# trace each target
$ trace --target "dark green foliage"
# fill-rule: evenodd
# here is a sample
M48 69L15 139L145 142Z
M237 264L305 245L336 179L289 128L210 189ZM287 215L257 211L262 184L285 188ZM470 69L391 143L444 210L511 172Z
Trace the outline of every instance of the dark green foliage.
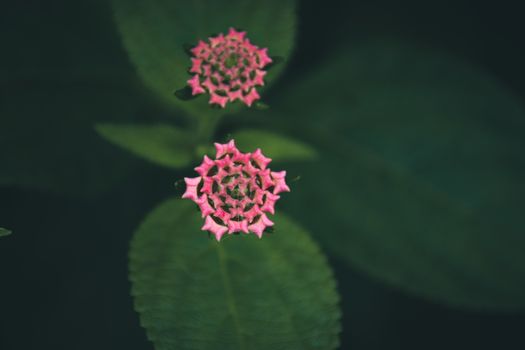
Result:
M271 56L272 62L265 67L266 70L269 70L274 67L284 62L286 62L285 61L284 57L278 56Z
M325 259L307 233L283 215L275 217L276 233L259 239L254 235L227 236L219 243L200 230L202 220L191 202L174 199L162 204L149 215L135 234L130 250L130 274L136 309L140 312L142 325L146 328L148 336L157 350L174 349L287 349L336 349L338 342L340 312L334 279Z
M0 227L0 237L10 235L12 232L11 231L4 228Z
M254 102L253 107L258 110L266 110L270 108L270 106L263 102L259 101Z
M357 47L342 54L315 74L287 89L289 93L273 106L281 113L275 117L281 122L288 120L292 129L315 140L323 161L314 165L301 167L303 179L283 205L306 224L325 246L349 263L381 279L414 293L446 303L479 308L515 309L525 307L525 271L523 198L525 194L524 109L517 99L496 81L465 63L449 56L404 45L378 43ZM304 105L304 100L316 102Z
M214 147L197 147L189 136L191 131L181 129L169 124L117 124L101 123L96 126L97 132L103 137L114 144L138 156L158 165L173 168L182 168L190 166L192 161L196 164L204 154L212 157L215 152ZM233 136L238 146L244 152L251 152L258 148L263 149L265 154L275 161L289 161L312 160L317 158L317 152L311 147L304 143L272 132L252 129L238 130Z
M309 160L313 160L317 158L317 152L310 146L304 143L274 132L252 129L244 129L235 132L232 137L241 151L246 152L252 152L259 147L263 152L264 154L276 161L288 161Z
M194 95L193 96L191 87L187 86L185 86L185 87L175 91L174 94L176 97L183 101L188 101L198 97L198 95Z

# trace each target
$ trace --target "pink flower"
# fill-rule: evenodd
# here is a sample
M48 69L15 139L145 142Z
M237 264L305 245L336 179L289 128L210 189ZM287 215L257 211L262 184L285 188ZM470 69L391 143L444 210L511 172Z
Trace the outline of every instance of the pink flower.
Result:
M211 159L205 155L202 163L194 169L200 176L193 178L185 178L186 190L182 197L192 200L198 205L205 222L201 229L213 233L218 241L226 233L230 234L238 232L247 233L251 232L261 238L266 228L275 224L268 218L267 214L274 214L274 206L279 197L278 193L291 191L285 181L286 171L274 172L267 167L272 160L263 155L260 149L252 153L243 153L238 150L233 140L225 144L215 143L216 159Z
M251 43L245 38L246 32L240 32L230 27L227 35L221 34L209 38L208 43L201 40L191 51L192 55L192 65L189 70L193 77L187 81L194 95L209 93L210 97L209 103L219 105L224 108L228 102L240 100L248 106L260 98L256 86L263 86L266 72L263 68L273 61L267 54L267 48L261 49Z

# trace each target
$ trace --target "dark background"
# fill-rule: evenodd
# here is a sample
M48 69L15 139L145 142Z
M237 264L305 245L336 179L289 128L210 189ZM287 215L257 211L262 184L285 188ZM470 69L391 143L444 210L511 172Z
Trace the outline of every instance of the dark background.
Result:
M144 215L163 199L173 195L172 184L178 174L141 162L102 195L82 197L36 189L0 186L0 225L12 229L14 234L0 239L0 349L152 349L133 309L127 273L127 253L130 237ZM345 1L325 0L321 2L300 1L298 39L292 61L282 79L295 79L307 73L326 58L326 53L357 41L378 36L407 39L445 50L482 67L525 99L525 82L524 7L517 1L480 2L466 1ZM75 88L90 84L84 77L103 78L108 71L118 77L129 75L132 82L134 74L113 26L109 5L102 1L79 2L63 1L14 1L3 4L0 14L1 41L0 58L1 104L8 103L13 92L46 90L49 84L59 85L71 77L77 80ZM493 313L453 308L408 295L346 267L337 260L331 260L342 297L343 316L342 349L525 349L525 313ZM36 120L51 117L49 109L43 109L42 113L33 115ZM29 96L25 103L34 103ZM17 148L8 152L17 155Z

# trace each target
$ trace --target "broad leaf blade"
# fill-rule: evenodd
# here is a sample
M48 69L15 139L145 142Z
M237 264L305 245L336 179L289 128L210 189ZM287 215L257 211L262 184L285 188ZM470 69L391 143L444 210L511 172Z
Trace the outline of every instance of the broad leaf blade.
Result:
M311 228L323 244L348 262L375 276L416 294L450 304L480 308L525 308L525 274L523 198L525 194L525 158L522 152L525 115L522 104L500 84L467 64L447 55L417 49L411 46L377 44L351 49L312 77L289 89L292 93L280 105L281 112L293 118L293 129L308 133L321 152L322 164L300 167L304 175L293 196L283 204ZM305 202L312 203L309 207L316 216L305 214ZM300 101L316 101L307 106ZM317 214L328 219L317 221Z
M114 144L136 155L156 164L172 168L181 168L189 165L193 157L192 148L192 142L188 137L185 131L171 125L163 124L150 125L132 124L118 124L102 123L96 125L96 129L99 134Z
M339 320L338 299L332 274L318 248L301 228L281 215L275 218L277 232L259 239L255 235L226 237L219 243L209 238L200 228L202 221L192 203L176 199L165 202L149 215L138 230L132 242L130 254L130 271L136 308L141 316L141 322L157 349L287 349L333 349L338 345Z
M264 153L275 161L313 160L317 158L317 153L314 148L300 141L272 132L253 129L247 129L243 130L239 130L232 135L237 145L243 152L251 152L258 148L262 149Z
M190 101L181 101L173 95L174 91L183 88L190 76L187 72L191 62L184 49L187 44L197 45L198 40L206 40L211 34L224 33L231 27L246 30L252 43L260 47L268 47L270 55L289 57L294 38L295 24L295 0L270 0L266 1L244 0L216 1L196 1L190 2L178 0L169 1L151 0L128 1L124 0L113 0L116 21L122 35L123 42L141 78L152 89L166 102L177 106L193 114L197 117L224 113L222 109L212 110L209 106L207 96L202 96ZM284 65L279 65L268 73L266 82L270 83L277 77ZM226 111L231 112L234 107L229 106Z

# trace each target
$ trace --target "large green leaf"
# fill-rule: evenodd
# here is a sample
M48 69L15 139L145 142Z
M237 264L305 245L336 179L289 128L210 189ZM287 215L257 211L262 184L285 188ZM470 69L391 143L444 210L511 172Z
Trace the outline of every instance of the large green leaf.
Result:
M451 304L482 308L523 308L525 304L525 238L524 231L525 161L524 148L525 114L521 101L490 76L451 56L406 45L380 44L359 46L346 52L303 82L288 88L289 94L279 103L282 113L289 117L290 129L308 133L322 153L320 163L299 167L303 180L294 187L295 193L283 204L312 229L322 243L345 260L377 277L417 294Z
M97 132L109 141L116 145L156 164L172 168L181 168L189 165L194 156L193 147L193 143L186 132L174 126L166 124L155 124L151 125L139 124L124 124L103 123L95 125Z
M262 149L264 153L275 161L285 161L308 160L312 160L317 158L317 152L310 146L300 141L281 135L278 133L261 130L251 129L244 129L235 132L232 137L235 141L237 146L244 152L251 152L258 148Z
M0 237L10 235L12 232L11 231L4 228L0 227Z
M295 0L269 0L265 1L247 0L212 1L152 0L129 1L125 0L113 0L116 21L120 30L124 44L139 74L147 85L166 101L199 116L223 113L219 110L213 110L208 106L207 98L202 96L191 101L179 101L173 94L174 90L184 87L189 77L187 71L191 63L183 47L185 44L195 45L200 39L205 40L212 34L227 31L229 27L239 28L247 31L251 41L260 47L269 47L269 55L289 57L293 43L295 27ZM280 65L270 71L267 77L267 82L272 83L284 65Z
M228 236L219 243L200 230L202 220L191 202L174 199L166 202L153 211L140 226L131 244L130 259L130 273L136 309L140 314L142 325L146 328L149 339L154 342L156 349L287 349L335 349L338 343L339 319L338 298L333 277L324 257L305 231L281 214L275 217L276 233L258 239L255 235Z

